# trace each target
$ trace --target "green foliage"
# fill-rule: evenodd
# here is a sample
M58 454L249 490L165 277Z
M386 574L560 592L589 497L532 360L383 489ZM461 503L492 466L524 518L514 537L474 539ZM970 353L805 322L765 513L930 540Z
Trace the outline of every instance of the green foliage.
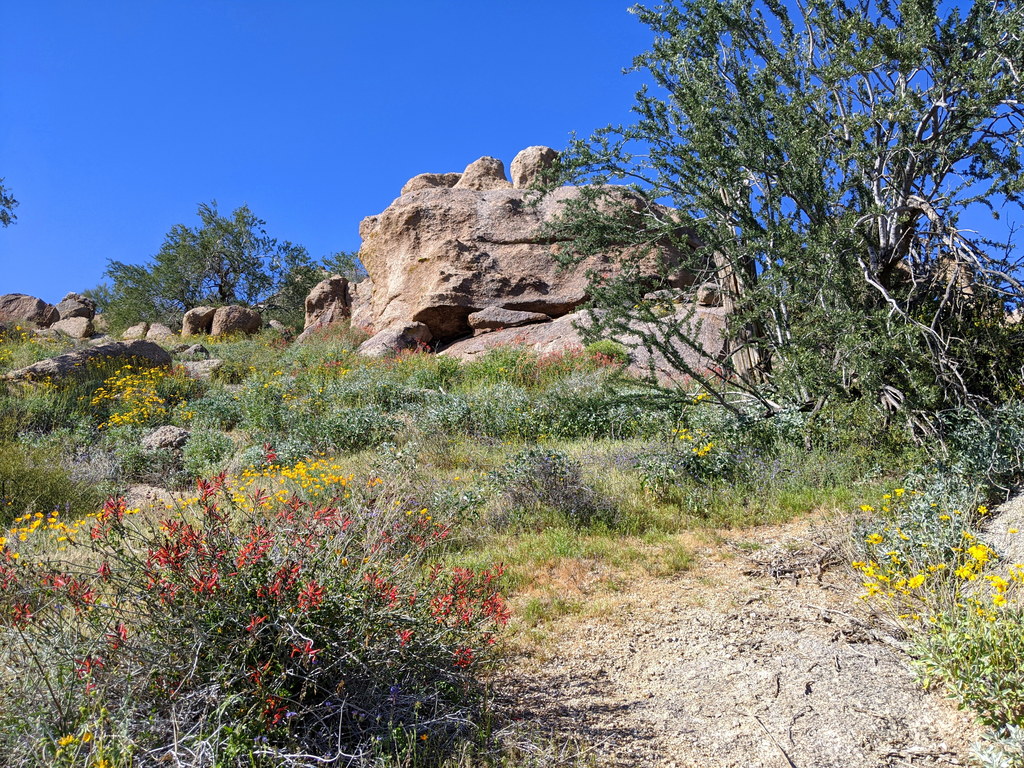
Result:
M112 327L121 328L139 321L162 322L174 327L188 309L202 305L242 304L262 307L293 321L308 291L322 276L304 248L286 241L281 242L268 236L262 221L244 205L235 210L230 217L220 215L215 202L200 204L197 212L202 224L193 228L183 224L175 225L168 233L161 248L149 264L142 265L111 261L106 273L113 282L96 290L93 294Z
M47 514L54 510L80 515L92 511L97 508L102 499L97 488L89 484L72 479L57 457L40 448L33 448L11 442L0 442L0 525L9 525L14 518L29 513Z
M15 222L17 218L13 211L19 204L10 192L3 184L4 179L0 176L0 226L6 227Z
M589 344L585 346L585 350L588 354L595 355L600 355L610 359L620 365L627 365L630 360L629 349L624 345L609 339L604 339Z
M985 612L962 609L938 617L933 627L919 638L914 647L915 663L926 681L940 681L965 706L977 713L983 723L993 726L1002 726L1009 723L1019 727L1024 726L1024 668L1020 663L1024 649L1024 614L1019 610L1001 611L995 621Z
M230 437L217 429L201 429L192 432L182 451L182 463L184 471L191 477L196 478L214 474L222 468L222 464L233 452L235 445Z
M492 661L491 635L509 619L500 590L501 570L429 567L444 552L449 522L434 518L409 501L399 506L373 482L374 493L337 494L305 490L314 483L340 491L347 483L326 465L303 465L288 471L296 484L291 502L270 501L278 476L265 478L269 486L223 487L223 478L200 484L198 502L155 526L114 498L87 521L29 530L17 553L32 560L52 535L81 541L73 562L50 556L33 567L18 567L10 557L0 564L3 663L10 672L0 689L4 702L0 752L9 766L91 765L117 758L124 766L143 756L158 761L182 749L209 755L211 764L240 767L294 765L295 754L332 755L340 749L378 765L388 753L404 755L410 743L425 739L431 748L416 751L436 765L478 715L482 689L477 677Z
M654 35L653 48L633 61L652 84L636 94L633 125L606 128L574 144L562 159L567 177L596 182L626 179L633 187L594 187L569 204L559 234L574 241L565 258L619 250L621 272L594 276L590 294L601 309L591 335L658 349L675 368L708 384L721 377L755 397L768 412L791 402L818 409L826 402L868 399L887 417L897 410L920 416L935 408L1004 398L1013 390L1024 351L1003 323L1004 311L1024 298L1018 277L1019 249L997 232L973 234L964 223L987 214L1019 216L1024 180L1021 149L1024 108L1019 101L1024 45L1018 33L1024 12L1015 2L954 4L820 0L796 7L753 0L681 0L632 10ZM664 300L648 298L680 266L695 278L694 286L715 281L731 314L729 355L692 364L704 346L685 316L665 321ZM677 263L664 265L660 281L638 279L651 247L669 245L682 255ZM672 288L686 306L693 293Z

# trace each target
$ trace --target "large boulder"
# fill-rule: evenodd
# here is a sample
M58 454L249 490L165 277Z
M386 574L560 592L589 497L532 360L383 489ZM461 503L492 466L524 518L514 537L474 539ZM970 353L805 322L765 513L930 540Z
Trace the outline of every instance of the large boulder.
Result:
M101 359L137 359L140 363L152 366L170 366L172 355L154 342L142 340L128 342L112 342L81 347L60 355L40 361L26 367L5 374L3 378L9 381L23 381L46 378L59 379L86 372L86 365L90 360Z
M0 322L17 323L29 322L41 327L47 327L61 318L56 309L51 305L37 298L24 294L6 294L0 296Z
M489 157L482 157L470 164L461 175L453 189L482 191L511 188L512 184L506 179L504 164L500 159Z
M95 317L97 305L93 299L74 292L70 292L55 307L60 320L67 320L73 318L85 318L91 320Z
M357 283L350 285L350 293L352 300L350 322L351 326L371 333L374 325L374 316L372 303L373 291L373 281L368 277Z
M541 198L532 191L507 188L478 190L460 187L466 175L454 188L428 188L397 198L385 211L362 221L360 258L373 281L354 297L353 325L377 330L412 321L425 323L436 340L447 341L472 333L468 316L491 306L558 317L575 311L588 298L589 272L613 273L620 268L621 258L609 253L591 256L570 268L562 268L553 256L559 245L543 227L562 211L566 202L582 195L578 187L562 187ZM683 255L665 247L644 264L642 277L650 277L654 284L665 282L656 276L668 271L671 286L692 284L693 275L678 267ZM609 193L641 214L642 203L624 187L610 188Z
M307 331L312 332L319 328L341 321L350 317L352 300L349 290L349 280L336 274L316 284L305 300L305 315L304 330L299 340L301 341L308 337Z
M212 329L213 320L216 312L216 308L207 306L201 306L190 309L183 315L181 335L183 338L201 334L210 334Z
M236 305L230 305L217 308L213 320L210 333L215 336L240 333L245 334L255 334L262 328L262 319L259 313L253 309Z
M531 187L534 183L542 180L543 174L554 166L559 153L550 147L542 146L531 146L518 153L510 165L510 170L513 186L518 189L526 189Z
M91 337L94 332L93 322L90 318L82 316L76 316L59 320L50 326L50 330L62 333L74 339L85 339Z

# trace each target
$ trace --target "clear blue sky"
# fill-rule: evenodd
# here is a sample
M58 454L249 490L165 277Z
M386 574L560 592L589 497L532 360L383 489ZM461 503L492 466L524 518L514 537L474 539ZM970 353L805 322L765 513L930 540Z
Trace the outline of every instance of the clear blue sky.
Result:
M155 254L172 224L195 224L197 203L216 199L223 213L247 202L273 236L305 245L313 257L359 248L358 222L388 206L408 178L422 172L460 171L478 156L493 155L509 163L519 149L535 143L563 147L572 130L584 134L606 123L624 121L639 81L621 71L650 41L649 31L627 12L629 0L410 1L288 0L7 0L0 14L0 176L19 202L17 223L0 231L0 293L25 292L52 301L100 283L108 259L140 263Z

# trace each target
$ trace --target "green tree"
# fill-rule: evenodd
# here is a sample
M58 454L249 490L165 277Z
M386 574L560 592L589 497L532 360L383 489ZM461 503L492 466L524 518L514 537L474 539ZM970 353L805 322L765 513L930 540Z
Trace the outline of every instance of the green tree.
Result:
M4 179L0 177L0 226L6 227L13 223L17 218L13 211L14 208L18 206L18 202L9 191L4 187L3 183Z
M188 309L203 305L245 304L292 321L302 310L302 303L309 290L320 278L321 272L303 247L267 236L265 222L244 205L236 209L229 217L220 215L214 202L198 206L199 226L175 225L168 233L160 250L149 263L139 265L110 260L106 274L113 282L92 292L114 328L143 320L175 324Z
M1014 0L943 6L929 0L681 0L632 10L654 33L654 46L632 63L650 84L636 94L634 125L608 127L572 144L562 159L568 178L593 182L628 181L643 204L625 204L606 187L594 187L568 208L559 226L575 242L565 258L625 245L623 277L594 279L594 303L603 308L596 332L660 349L683 370L689 370L678 349L701 346L688 324L666 324L648 285L632 279L630 267L647 247L669 243L690 251L697 282L716 281L732 314L730 359L715 362L722 376L772 410L785 400L817 408L831 398L871 397L890 410L918 411L999 397L1019 374L1021 350L1003 319L1022 299L1020 255L1008 226L1005 240L973 231L983 210L993 218L1019 214L1024 180L1022 161L1024 14Z

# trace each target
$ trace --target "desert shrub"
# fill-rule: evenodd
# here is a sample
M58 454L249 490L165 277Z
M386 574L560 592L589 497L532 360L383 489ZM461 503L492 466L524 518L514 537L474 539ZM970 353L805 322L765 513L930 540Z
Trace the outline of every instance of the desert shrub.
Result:
M284 433L289 419L288 404L291 398L286 381L280 376L260 376L249 378L237 393L240 412L242 416L239 426L252 435L264 438Z
M507 383L500 383L488 386L482 386L467 395L467 400L470 410L469 430L475 435L506 440L520 440L535 439L540 431L540 427L534 413L534 400L526 390L520 386Z
M964 476L973 477L1005 491L1019 486L1024 480L1024 402L1014 400L997 407L986 413L979 413L966 410L954 411L944 415L944 429L948 436L950 459Z
M937 615L928 632L918 635L913 647L915 665L927 685L932 682L940 683L964 706L974 711L983 723L997 727L1009 724L1024 728L1024 666L1019 662L1024 655L1024 613L1019 609L992 611L974 606Z
M102 443L112 451L116 463L118 480L122 483L139 483L158 486L177 486L188 480L182 471L181 456L171 449L147 449L141 443L145 430L137 425L128 424L107 428Z
M1008 724L984 734L979 744L975 745L972 756L981 768L1020 768L1024 763L1024 726Z
M618 365L627 365L630 361L630 356L629 351L624 345L609 339L604 339L586 345L585 348L586 353L592 356L600 356L609 360Z
M238 396L225 389L211 389L201 398L193 401L188 405L188 409L191 413L191 420L198 424L205 424L223 430L230 430L237 426L243 419L243 411Z
M235 447L233 440L225 433L216 429L199 429L192 432L182 451L182 463L184 471L193 478L213 474L220 470L224 461L229 458Z
M306 408L302 404L295 411L288 434L309 445L316 451L331 451L354 452L375 446L393 439L404 423L375 406L351 408L327 408L319 411Z
M584 480L581 464L560 451L532 446L515 454L494 474L493 481L499 493L497 506L491 521L500 527L517 523L530 527L537 523L537 512L553 512L574 527L588 527L598 524L613 525L617 518L617 507Z
M418 427L427 434L445 434L466 431L471 422L471 407L466 397L459 394L449 394L437 392L433 392L425 396L421 406L412 412L413 419Z
M0 752L9 766L159 763L186 754L203 764L223 766L309 765L303 754L325 765L364 764L426 742L417 754L426 764L440 758L477 715L482 692L476 673L490 662L493 634L509 617L499 590L500 571L428 566L443 550L449 528L421 508L372 503L374 484L355 484L333 504L309 499L309 469L292 471L302 495L279 497L253 481L233 487L221 477L200 485L197 503L151 528L116 499L80 525L54 525L52 533L77 542L75 557L67 563L55 558L18 565L9 549L0 565L4 665L13 672L0 685L3 706ZM26 553L47 530L43 527L20 545ZM347 480L331 477L331 487L345 488Z
M0 524L7 525L13 519L28 513L48 513L53 510L60 510L66 513L81 515L96 509L102 500L96 488L85 481L72 479L67 469L61 465L60 458L40 448L33 448L10 442L0 443Z

